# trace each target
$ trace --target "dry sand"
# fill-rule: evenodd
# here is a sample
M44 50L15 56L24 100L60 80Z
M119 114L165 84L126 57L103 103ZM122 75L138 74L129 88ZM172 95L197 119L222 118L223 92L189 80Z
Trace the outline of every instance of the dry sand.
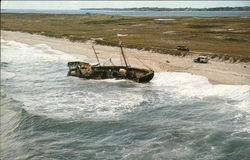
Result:
M137 66L146 67L137 59L138 57L143 63L151 68L156 72L187 72L207 77L210 82L214 83L223 84L246 85L250 85L250 63L230 63L213 60L210 60L208 64L204 64L194 63L193 60L197 55L187 56L183 57L161 54L152 52L133 49L124 48L124 52L125 52L129 60L130 64L136 64ZM86 56L91 58L95 58L92 48L92 43L90 42L81 43L77 42L72 42L66 39L62 39L54 38L38 35L26 33L5 31L1 31L1 35L4 40L11 40L32 45L37 44L45 44L49 46L53 49L59 50L71 54L82 54ZM116 58L120 58L120 49L117 47L104 46L100 45L95 45L95 49L99 53L99 58L106 59L111 57ZM169 60L169 63L165 62ZM133 58L136 56L137 58Z

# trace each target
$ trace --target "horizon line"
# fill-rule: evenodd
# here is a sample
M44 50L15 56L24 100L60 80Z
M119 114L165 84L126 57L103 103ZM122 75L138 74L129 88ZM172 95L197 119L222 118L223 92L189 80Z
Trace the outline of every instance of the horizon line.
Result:
M241 6L229 7L231 6L223 7L202 7L198 8L190 7L177 7L173 8L163 7L128 7L124 8L114 7L95 7L97 8L93 7L84 8L72 9L31 9L33 8L26 9L22 9L6 8L1 8L1 10L72 10L87 9L140 9L145 8L149 9L153 8L166 9L204 9L219 8L239 8L250 7L250 5L248 6Z

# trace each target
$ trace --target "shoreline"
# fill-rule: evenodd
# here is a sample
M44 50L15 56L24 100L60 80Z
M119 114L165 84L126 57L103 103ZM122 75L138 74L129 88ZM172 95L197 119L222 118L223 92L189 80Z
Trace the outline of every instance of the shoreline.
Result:
M124 51L127 57L129 62L136 65L136 66L145 68L143 64L134 57L137 57L144 63L151 68L156 72L186 72L207 77L211 83L221 84L244 85L250 85L250 63L230 63L219 61L213 60L209 60L209 64L204 64L194 63L193 60L197 55L190 55L183 57L164 54L153 52L134 49L124 48ZM84 55L90 58L95 58L92 48L92 44L90 41L84 42L73 42L67 39L48 37L40 35L21 32L5 31L1 30L1 37L5 40L13 40L18 42L27 44L31 45L40 44L45 44L56 50L62 51L69 54L75 54ZM119 47L108 46L100 45L95 45L95 50L100 54L98 55L100 59L119 58L120 54L120 50ZM166 62L169 61L169 63Z

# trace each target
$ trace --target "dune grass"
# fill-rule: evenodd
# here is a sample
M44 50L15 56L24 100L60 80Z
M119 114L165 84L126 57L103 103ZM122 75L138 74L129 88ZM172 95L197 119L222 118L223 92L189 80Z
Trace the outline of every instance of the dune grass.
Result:
M106 15L89 14L77 15L51 14L25 13L27 14L13 13L1 13L1 30L18 31L26 32L61 38L66 38L73 41L85 41L95 38L97 43L105 45L117 46L118 44L117 34L124 35L121 38L126 47L148 50L152 50L163 54L182 55L198 53L205 55L208 55L212 58L219 58L233 62L238 61L250 62L250 49L249 45L250 39L250 17L133 17ZM183 52L175 50L177 45L184 45L188 46L191 52ZM156 19L175 19L173 20L158 20Z

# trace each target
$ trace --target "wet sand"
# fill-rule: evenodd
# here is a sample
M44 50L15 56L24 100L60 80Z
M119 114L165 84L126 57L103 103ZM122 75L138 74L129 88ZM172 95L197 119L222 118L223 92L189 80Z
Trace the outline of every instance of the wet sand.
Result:
M183 57L161 54L153 52L146 51L134 49L124 48L124 51L130 63L140 67L144 68L148 67L152 69L156 72L187 72L207 77L210 82L220 84L246 85L250 85L250 63L232 63L224 62L217 60L209 60L209 64L204 64L194 63L193 60L197 55L195 54ZM1 35L4 40L11 40L32 45L37 44L45 44L49 46L53 49L59 50L71 54L75 54L84 55L91 58L95 58L91 42L87 42L81 43L77 42L73 42L66 39L62 39L54 38L38 35L26 33L5 31L1 31ZM95 49L99 54L99 58L103 59L116 58L120 59L120 48L118 47L105 46L99 45L95 45Z

